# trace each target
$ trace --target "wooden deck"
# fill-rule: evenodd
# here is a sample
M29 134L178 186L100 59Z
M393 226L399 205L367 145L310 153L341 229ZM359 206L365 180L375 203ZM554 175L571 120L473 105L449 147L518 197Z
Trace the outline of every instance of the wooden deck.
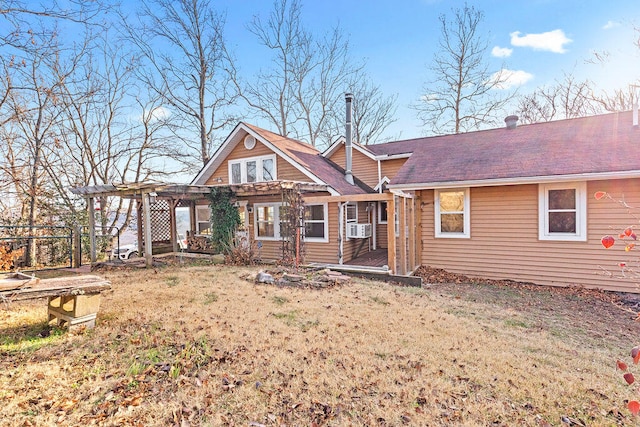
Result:
M345 265L365 266L370 267L380 267L388 265L388 253L386 248L368 252L361 256L353 259L345 263Z

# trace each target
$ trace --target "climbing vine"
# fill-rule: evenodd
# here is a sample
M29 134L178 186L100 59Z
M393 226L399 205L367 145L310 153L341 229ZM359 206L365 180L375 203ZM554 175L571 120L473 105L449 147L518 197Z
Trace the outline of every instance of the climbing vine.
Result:
M211 211L211 242L214 248L220 251L225 249L241 221L238 210L234 205L232 201L235 197L235 193L228 187L213 187L208 197L209 199Z

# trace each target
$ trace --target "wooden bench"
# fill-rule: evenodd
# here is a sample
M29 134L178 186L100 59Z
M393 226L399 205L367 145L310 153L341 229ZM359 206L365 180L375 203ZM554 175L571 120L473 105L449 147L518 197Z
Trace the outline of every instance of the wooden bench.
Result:
M93 328L100 305L100 293L111 288L110 282L98 276L90 275L71 276L48 279L39 279L19 273L19 276L0 278L0 301L8 302L48 297L48 313L49 323L55 321L58 326L66 326L69 330L80 328Z

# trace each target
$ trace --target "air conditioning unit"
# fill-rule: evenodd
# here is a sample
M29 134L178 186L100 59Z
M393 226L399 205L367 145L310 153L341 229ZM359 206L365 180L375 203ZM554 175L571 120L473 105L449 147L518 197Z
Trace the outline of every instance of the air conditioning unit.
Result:
M347 224L347 238L368 238L372 236L371 224L364 223L362 224Z

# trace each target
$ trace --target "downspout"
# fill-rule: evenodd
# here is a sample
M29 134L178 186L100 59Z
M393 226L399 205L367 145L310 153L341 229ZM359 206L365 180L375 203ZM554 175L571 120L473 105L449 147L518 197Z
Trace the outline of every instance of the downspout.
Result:
M383 192L383 190L381 182L382 178L381 171L381 161L379 158L377 161L378 175L379 193L382 194Z
M346 153L345 178L348 183L354 186L354 182L352 174L352 104L353 96L350 92L345 94L346 104L346 130L345 153Z

